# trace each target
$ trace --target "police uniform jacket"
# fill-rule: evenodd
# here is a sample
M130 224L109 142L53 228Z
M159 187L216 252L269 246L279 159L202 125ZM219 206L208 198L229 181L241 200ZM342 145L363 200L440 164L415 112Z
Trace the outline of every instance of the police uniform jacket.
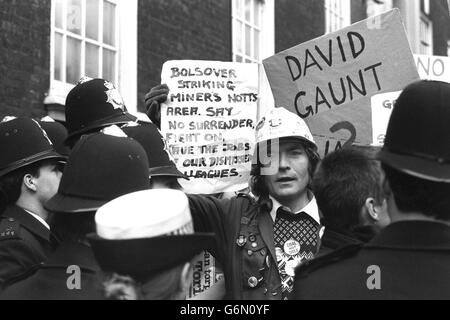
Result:
M0 217L0 289L27 271L32 267L44 261L56 245L56 241L49 230L40 222L20 207L13 205L6 208Z
M101 280L99 274L99 268L96 262L91 248L86 245L80 243L65 241L58 248L48 259L46 263L41 264L29 272L22 281L17 282L4 290L0 296L0 300L102 300L103 296L101 285Z
M216 248L211 250L218 261L223 265L227 292L226 299L263 300L278 300L282 298L281 289L281 281L278 270L274 245L274 230L273 221L268 211L261 208L251 197L243 195L227 200L221 200L211 197L189 195L189 202L196 232L214 232L216 236Z
M376 234L376 229L370 226L362 226L358 227L351 231L344 231L327 227L325 227L324 233L321 239L321 244L319 252L317 256L318 257L328 254L334 251L350 245L363 244L369 242Z
M417 299L450 299L450 227L442 223L422 221L405 221L391 224L380 232L374 239L364 246L354 245L308 262L297 269L294 290L294 298L310 300L321 299L353 300L360 299L368 300Z

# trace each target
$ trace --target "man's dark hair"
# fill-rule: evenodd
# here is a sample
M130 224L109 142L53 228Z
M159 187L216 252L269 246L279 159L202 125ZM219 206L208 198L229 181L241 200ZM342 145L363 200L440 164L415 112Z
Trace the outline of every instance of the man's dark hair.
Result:
M317 201L319 209L323 216L322 223L327 227L331 229L344 230L350 231L355 227L359 226L361 209L369 197L374 198L377 204L381 204L385 198L382 186L382 172L380 162L374 159L374 153L353 147L339 150L328 155L324 158L315 173L312 185L313 191Z
M444 221L450 221L450 183L445 183L435 182L418 178L401 172L395 169L383 164L383 167L397 206L402 213L415 212L421 213L429 217Z
M86 234L92 233L96 231L95 218L95 211L89 211L91 212L72 213L68 213L54 212L52 222L52 229L59 238L63 241L79 242L86 241Z
M40 168L44 165L44 161L39 161L41 162L34 163L18 169L5 175L4 177L0 178L0 213L9 205L16 203L19 198L21 194L21 188L24 176L30 174L35 177L39 177L40 173Z
M272 207L271 202L269 198L269 190L267 186L264 178L261 174L261 169L263 166L259 160L252 166L251 173L250 188L254 196L258 197L258 204L268 210ZM310 181L308 188L311 189L311 182L314 176L316 168L320 161L320 157L317 151L315 146L311 143L302 140L298 140L298 142L303 147L306 153L309 160L308 173L309 173ZM259 155L258 150L255 154ZM270 143L268 145L270 148ZM267 152L270 153L270 150Z

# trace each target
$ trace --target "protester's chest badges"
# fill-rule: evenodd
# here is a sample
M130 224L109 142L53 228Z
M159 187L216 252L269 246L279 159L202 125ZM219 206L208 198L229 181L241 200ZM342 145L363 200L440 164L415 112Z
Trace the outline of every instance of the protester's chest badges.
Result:
M300 244L298 241L294 240L288 240L284 245L284 251L287 255L292 256L293 256L297 255L300 251Z

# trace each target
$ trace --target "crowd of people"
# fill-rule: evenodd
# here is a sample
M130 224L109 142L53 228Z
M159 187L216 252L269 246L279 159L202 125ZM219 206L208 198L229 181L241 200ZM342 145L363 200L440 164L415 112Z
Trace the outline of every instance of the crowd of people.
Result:
M191 195L180 186L179 179L188 179L172 161L159 129L161 122L161 105L170 94L167 85L156 86L146 96L145 102L150 122L141 122L128 112L118 90L108 81L101 79L82 79L66 97L66 125L20 117L4 117L0 125L0 299L116 299L123 300L152 299L185 299L192 280L193 261L200 252L208 250L223 268L225 281L199 297L209 299L260 300L317 299L450 299L450 275L445 262L450 259L450 128L450 84L436 81L420 81L405 88L397 101L390 120L384 147L354 146L333 152L321 159L313 136L303 119L281 107L271 109L262 117L255 130L256 147L249 182L249 191L228 199L222 199L216 195ZM269 156L270 164L260 159L261 155Z

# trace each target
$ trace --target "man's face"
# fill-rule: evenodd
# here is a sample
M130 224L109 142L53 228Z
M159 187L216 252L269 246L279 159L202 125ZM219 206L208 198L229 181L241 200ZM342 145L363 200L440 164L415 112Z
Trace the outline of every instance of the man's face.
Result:
M59 166L57 162L50 162L42 165L39 169L39 173L37 177L34 177L34 181L36 188L36 193L40 201L43 203L47 201L54 196L57 192L62 175L61 167Z
M292 140L282 141L281 139L279 147L279 158L272 156L272 167L278 167L277 174L265 176L265 181L269 191L269 194L281 203L284 201L288 201L301 195L306 191L310 178L308 170L309 164L309 159L303 146L298 141Z

